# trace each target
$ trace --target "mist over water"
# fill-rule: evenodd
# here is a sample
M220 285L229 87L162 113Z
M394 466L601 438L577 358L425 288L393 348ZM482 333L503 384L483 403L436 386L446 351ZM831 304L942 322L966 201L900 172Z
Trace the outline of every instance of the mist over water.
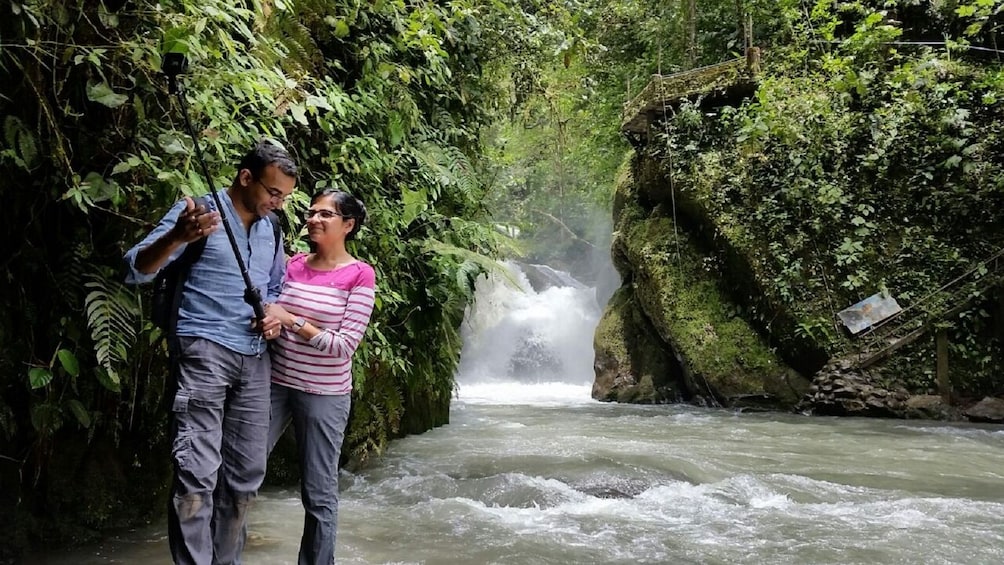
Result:
M590 400L592 336L600 311L587 289L559 287L523 293L495 278L478 287L479 299L463 328L465 343L449 425L395 442L374 465L355 474L343 472L337 557L340 564L663 564L1001 564L1004 555L1004 427L843 418L813 418L790 414L744 414L678 405L647 406L607 404ZM296 488L263 492L251 514L246 564L295 563L302 515ZM164 529L156 526L112 538L100 546L37 561L41 563L168 563Z
M557 383L590 385L593 373L592 337L601 313L594 290L579 283L534 290L523 271L510 263L503 263L509 278L496 273L478 281L476 289L477 300L468 310L461 330L464 344L457 375L461 395L466 396L464 390L473 384L502 383ZM573 280L566 272L552 277L553 285Z

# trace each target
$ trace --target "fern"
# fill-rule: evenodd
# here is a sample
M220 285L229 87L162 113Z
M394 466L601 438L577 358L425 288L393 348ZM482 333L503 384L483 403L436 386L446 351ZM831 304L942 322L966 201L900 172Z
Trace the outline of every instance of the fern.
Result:
M122 388L117 369L128 364L128 351L136 339L137 333L135 321L140 315L135 293L123 284L97 275L92 275L85 285L90 290L85 299L85 305L87 321L95 347L95 353L99 368L98 377L102 385L116 393Z
M455 187L463 201L475 201L481 198L481 181L469 159L459 148L449 145L441 145L429 142L409 146L409 153L422 168L422 173L432 182L442 187Z
M440 255L452 256L461 259L463 262L457 271L456 276L457 287L466 291L470 291L472 298L471 275L476 268L479 273L497 273L505 283L517 289L521 288L520 284L510 271L495 259L479 253L436 240L429 239L425 244L425 249Z
M272 62L290 69L299 69L298 75L320 74L323 70L324 57L307 26L300 21L291 17L280 18L277 24L277 29L280 33L280 42L288 53L281 60Z

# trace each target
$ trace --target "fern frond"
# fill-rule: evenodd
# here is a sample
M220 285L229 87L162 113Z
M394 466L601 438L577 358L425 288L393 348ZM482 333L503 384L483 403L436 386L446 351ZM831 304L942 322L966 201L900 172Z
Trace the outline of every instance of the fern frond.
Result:
M481 181L468 156L461 150L454 146L426 142L409 146L408 152L420 167L423 174L433 182L443 187L455 187L462 200L474 200L479 199L481 194Z
M425 242L424 246L425 250L441 255L452 256L461 260L466 266L462 264L457 274L459 288L468 288L468 284L461 284L461 276L467 281L467 276L476 268L481 273L497 274L504 283L516 289L522 288L519 282L507 268L493 258L470 250L436 240L430 239Z
M134 290L117 281L105 278L100 275L91 275L91 281L84 284L90 290L85 299L85 308L88 326L94 343L95 353L99 368L104 370L108 379L100 379L105 387L118 393L120 386L117 368L127 366L130 348L137 338L136 320L140 317L140 311Z
M323 69L324 57L313 37L310 30L300 21L290 18L285 18L281 25L281 42L288 53L281 63L288 68L294 66L305 74L320 74L319 70Z

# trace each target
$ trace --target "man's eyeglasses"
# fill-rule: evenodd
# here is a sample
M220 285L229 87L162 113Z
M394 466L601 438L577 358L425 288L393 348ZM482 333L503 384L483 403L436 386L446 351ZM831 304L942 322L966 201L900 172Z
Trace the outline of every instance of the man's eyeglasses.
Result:
M340 217L344 219L352 217L332 210L324 209L313 210L309 209L305 211L303 216L305 220L309 220L315 216L315 215L324 220L329 220L335 217Z
M288 197L288 195L284 195L281 191L275 188L267 186L259 180L255 180L256 183L263 187L268 194L270 198L271 203L277 205L282 204Z

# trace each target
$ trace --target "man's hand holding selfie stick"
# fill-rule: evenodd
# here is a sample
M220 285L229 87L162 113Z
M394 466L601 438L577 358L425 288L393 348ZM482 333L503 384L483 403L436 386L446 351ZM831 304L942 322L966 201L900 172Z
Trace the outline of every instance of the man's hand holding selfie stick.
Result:
M215 231L222 223L245 283L244 301L252 307L255 317L253 323L266 339L275 339L279 333L274 327L274 320L266 320L260 292L252 283L248 270L239 251L236 239L224 212L224 206L216 190L213 189L214 182L203 157L196 133L191 123L186 100L178 82L178 76L186 71L187 63L184 53L170 52L164 55L162 69L168 79L168 92L174 94L179 102L186 127L192 139L195 156L201 168L217 210L208 213L203 206L195 207L193 199L186 197L186 208L179 218L176 228L181 227L180 235L186 243L206 236Z

